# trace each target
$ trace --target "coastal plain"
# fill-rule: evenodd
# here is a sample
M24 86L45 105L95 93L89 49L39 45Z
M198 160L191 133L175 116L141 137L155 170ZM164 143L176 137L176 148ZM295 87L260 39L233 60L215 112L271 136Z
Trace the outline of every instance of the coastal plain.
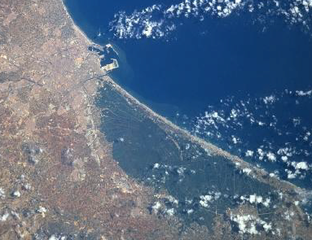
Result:
M113 81L101 67L99 55L87 49L94 44L75 26L61 0L38 0L24 1L2 0L0 7L0 239L201 239L278 239L308 239L312 234L310 215L301 206L303 199L309 199L309 193L293 185L269 176L265 172L177 127L139 102Z

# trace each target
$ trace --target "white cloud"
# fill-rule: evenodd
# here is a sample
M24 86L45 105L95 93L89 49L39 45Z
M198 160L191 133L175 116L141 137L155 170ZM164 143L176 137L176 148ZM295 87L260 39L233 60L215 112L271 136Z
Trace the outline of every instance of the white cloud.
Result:
M285 20L291 24L299 23L306 28L309 29L310 19L309 13L312 9L311 2L312 0L292 0L286 3L281 1L274 0L274 4L270 4L270 1L259 1L254 2L246 0L226 0L222 1L210 0L185 0L177 4L168 6L162 5L153 5L144 9L136 10L131 14L128 15L122 11L116 14L114 20L110 23L111 29L115 36L122 39L133 38L139 39L143 37L150 38L161 38L166 36L171 32L175 30L176 23L181 17L188 18L193 17L202 20L208 15L223 18L227 17L234 12L244 11L256 14L256 10L261 10L259 18L263 18L263 12L267 12L268 18L275 14L277 16L284 16ZM263 99L268 104L275 100L273 95ZM308 94L312 95L312 90L309 92L298 91L297 95L302 96ZM257 14L254 18L257 19Z

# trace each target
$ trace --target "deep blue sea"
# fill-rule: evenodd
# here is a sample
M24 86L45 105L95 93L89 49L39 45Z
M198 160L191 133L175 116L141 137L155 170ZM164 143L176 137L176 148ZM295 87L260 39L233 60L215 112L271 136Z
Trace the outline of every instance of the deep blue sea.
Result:
M229 0L225 1L205 0L186 1L180 0L88 0L66 0L65 2L74 20L93 41L99 44L111 43L117 51L120 68L110 73L113 79L143 102L159 113L198 136L206 139L257 165L264 167L274 176L294 182L312 189L312 41L312 1L281 0L277 1L265 1Z

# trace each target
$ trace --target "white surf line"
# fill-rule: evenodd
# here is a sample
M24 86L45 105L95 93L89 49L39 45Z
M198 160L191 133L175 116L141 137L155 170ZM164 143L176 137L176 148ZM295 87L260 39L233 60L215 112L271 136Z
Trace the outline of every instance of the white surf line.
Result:
M276 188L279 187L279 190L283 190L286 191L291 189L296 190L299 194L307 191L287 181L274 178L269 176L269 174L264 170L256 167L245 161L237 156L233 155L226 151L198 137L193 135L188 131L176 125L172 122L166 118L158 114L134 97L114 81L113 79L106 75L102 80L110 84L121 94L128 100L134 104L147 114L150 119L162 126L163 130L169 131L173 134L176 133L180 134L194 143L198 144L204 149L213 154L217 156L222 156L228 159L234 163L240 169L248 168L253 170L249 175L266 184L268 184ZM64 0L59 0L62 4L67 15L73 26L76 33L81 35L88 45L97 45L91 41L81 29L75 24L68 11L63 1ZM105 73L103 70L99 68L99 71ZM172 129L168 129L169 126ZM98 58L100 62L100 58L98 57Z

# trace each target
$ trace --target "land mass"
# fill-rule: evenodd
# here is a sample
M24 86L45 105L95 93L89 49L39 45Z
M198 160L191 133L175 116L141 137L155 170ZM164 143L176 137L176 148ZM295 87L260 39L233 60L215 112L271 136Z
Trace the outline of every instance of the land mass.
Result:
M294 185L269 176L266 172L253 166L213 145L193 136L157 114L134 98L112 80L101 66L99 55L87 49L93 44L72 21L61 0L40 0L24 1L2 0L0 6L0 239L237 239L241 239L243 235L251 239L285 239L290 236L307 239L312 235L310 217L298 203L309 194ZM192 190L180 186L144 181L148 179L156 179L157 162L181 164L199 165L204 168L208 165L212 168L197 175L207 179L207 184L197 184L193 192L208 193L199 201L198 214L190 218L181 204ZM209 196L217 197L216 187L225 199L224 191L229 191L233 196L242 194L247 187L249 200L236 205L231 205L235 199L226 200L220 205L214 205ZM271 194L270 207L262 209L252 199L253 194L265 194L265 190ZM145 179L140 176L145 172L152 175ZM221 172L235 175L227 179ZM288 210L291 220L283 215ZM269 219L261 220L263 215L268 215ZM118 137L121 131L127 138ZM171 171L180 172L178 168Z

